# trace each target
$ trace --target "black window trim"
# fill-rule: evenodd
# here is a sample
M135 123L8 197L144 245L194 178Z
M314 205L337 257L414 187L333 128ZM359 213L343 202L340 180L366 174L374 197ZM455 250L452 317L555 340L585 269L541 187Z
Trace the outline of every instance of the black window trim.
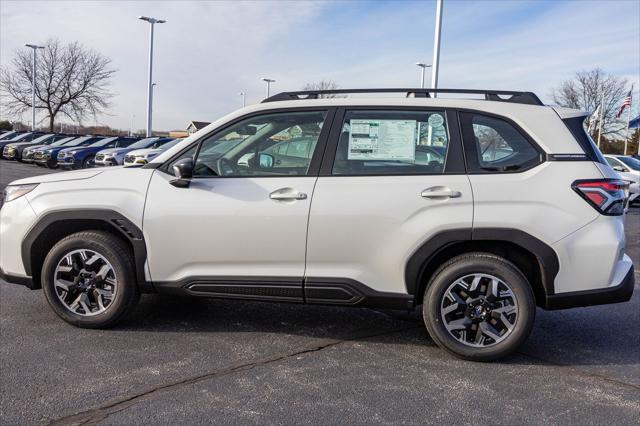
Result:
M291 112L322 112L326 113L325 119L306 173L301 175L283 175L247 176L195 176L191 179L222 179L253 178L293 178L318 176L320 166L327 142L328 137L335 118L337 107L295 107L267 109L257 111L238 117L215 128L203 135L167 160L159 166L155 166L159 171L173 176L172 172L169 168L170 164L179 158L185 153L196 146L196 150L194 154L194 160L198 156L202 143L215 134L219 133L240 122L258 116L268 115Z
M323 158L319 176L324 177L371 177L394 176L430 176L461 175L466 174L466 168L457 114L449 108L439 107L382 105L370 106L350 105L339 107L336 113ZM448 144L445 162L444 172L440 173L378 173L356 174L333 174L333 167L345 116L348 111L403 111L426 112L440 112L445 114L445 120L447 127Z
M460 133L464 148L465 157L465 161L467 165L467 175L474 175L501 174L513 174L522 173L537 167L549 160L549 154L541 148L541 146L519 125L509 117L480 110L463 108L455 108L458 119ZM525 167L515 170L496 171L484 170L472 170L470 165L469 158L472 154L476 152L475 146L475 138L464 138L465 130L463 127L463 122L459 113L470 113L480 115L505 121L509 124L524 137L539 154L538 160L534 163L532 163Z

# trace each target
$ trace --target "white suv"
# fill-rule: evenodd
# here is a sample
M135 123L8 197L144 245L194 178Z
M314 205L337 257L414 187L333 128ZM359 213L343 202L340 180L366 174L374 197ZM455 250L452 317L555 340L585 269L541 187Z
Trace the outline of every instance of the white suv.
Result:
M628 187L609 166L582 127L586 112L544 106L532 92L465 92L484 95L485 99L433 99L425 89L380 89L337 92L409 92L410 97L316 98L336 91L283 93L228 115L177 144L141 168L90 169L17 180L7 187L0 217L0 264L4 280L43 290L50 305L62 319L77 326L94 328L114 325L132 311L141 292L251 300L400 309L422 306L424 320L432 338L447 351L470 360L493 360L512 352L524 341L532 328L536 307L554 309L620 302L630 299L634 284L633 263L625 253L624 208Z

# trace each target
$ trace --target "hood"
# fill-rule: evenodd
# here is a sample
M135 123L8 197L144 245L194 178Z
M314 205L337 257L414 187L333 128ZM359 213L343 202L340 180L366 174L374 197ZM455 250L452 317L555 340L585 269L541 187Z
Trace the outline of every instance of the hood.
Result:
M37 145L33 146L27 147L25 149L26 152L28 150L34 152L38 150L43 149L47 147L47 145Z
M70 171L30 177L11 182L10 185L27 184L35 184L51 182L67 181L91 178L104 172L100 169L82 169L80 170Z
M64 148L66 147L62 146L60 151L58 152L69 152L74 151L77 153L84 151L99 150L99 147L83 146L79 146Z

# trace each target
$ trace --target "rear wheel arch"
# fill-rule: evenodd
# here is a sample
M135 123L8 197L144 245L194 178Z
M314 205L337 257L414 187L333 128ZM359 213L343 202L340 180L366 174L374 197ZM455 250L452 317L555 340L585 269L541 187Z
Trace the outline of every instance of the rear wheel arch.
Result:
M145 274L146 248L142 232L134 223L119 213L111 210L95 209L87 209L85 210L65 210L53 212L44 215L31 229L23 239L21 249L23 263L26 274L33 277L33 288L41 288L41 269L47 254L58 241L72 234L82 231L103 231L113 235L123 241L132 253L136 278L141 291L151 291L151 286L146 280Z
M414 296L415 304L420 304L430 278L440 266L455 256L467 253L480 251L493 254L509 261L519 268L528 279L533 289L537 305L546 307L547 296L554 295L554 281L559 269L559 262L555 251L545 243L527 233L519 230L504 228L484 228L476 229L467 228L447 231L437 234L417 249L410 258L405 267L405 284L408 293Z

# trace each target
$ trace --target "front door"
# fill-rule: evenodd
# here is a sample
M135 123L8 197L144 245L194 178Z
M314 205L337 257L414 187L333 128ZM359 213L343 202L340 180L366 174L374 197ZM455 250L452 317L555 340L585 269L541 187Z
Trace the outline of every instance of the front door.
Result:
M154 285L181 286L193 293L205 293L212 296L278 300L302 301L302 279L304 274L306 236L309 213L317 172L311 164L319 164L320 147L326 133L327 111L292 111L258 115L241 120L207 137L187 155L195 155L194 176L188 188L178 188L170 184L174 177L160 170L155 171L150 184L145 209L143 229L147 243L149 269Z

